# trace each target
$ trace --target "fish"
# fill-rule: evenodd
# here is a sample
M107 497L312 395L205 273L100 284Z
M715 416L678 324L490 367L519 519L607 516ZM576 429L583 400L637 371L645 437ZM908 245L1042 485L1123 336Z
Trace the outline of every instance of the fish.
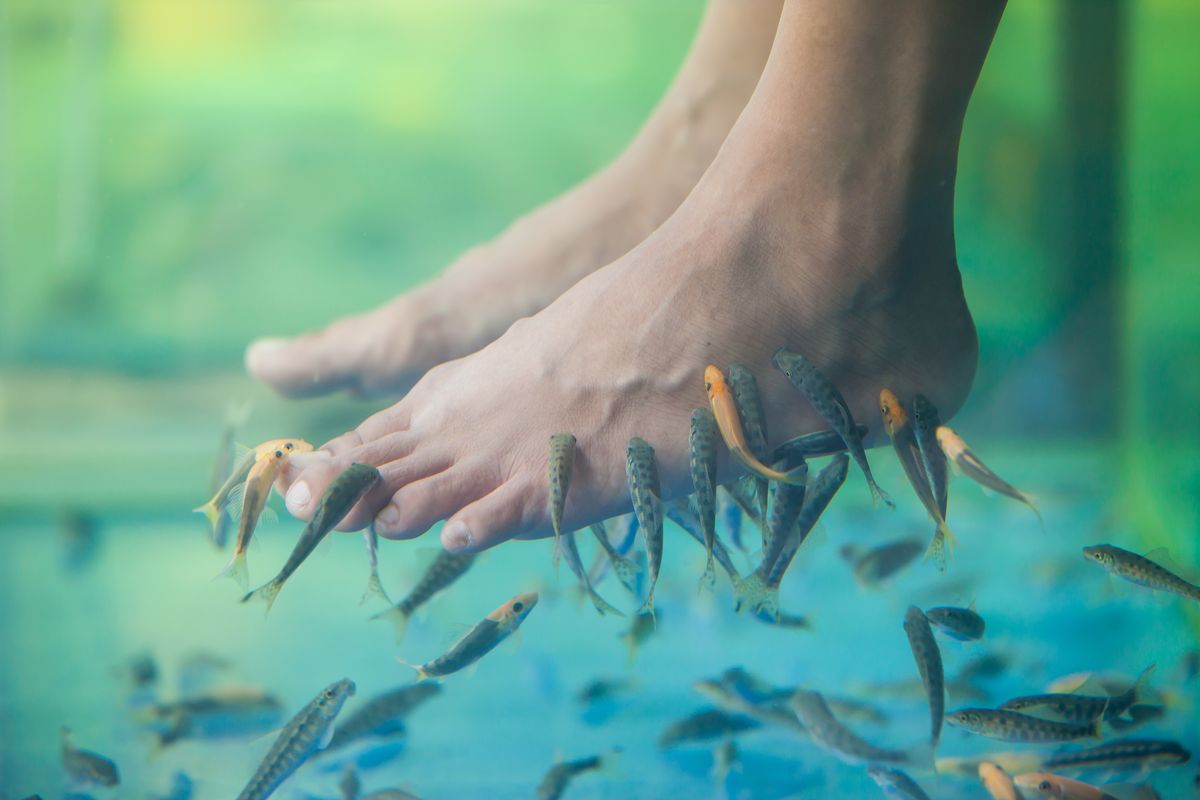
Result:
M952 553L955 540L946 525L948 494L948 469L946 457L936 439L936 430L940 423L937 410L923 394L917 394L912 398L913 432L920 454L921 459L942 523L936 530L930 545L927 557L932 559L940 572L945 572L947 559Z
M751 450L741 423L740 415L734 395L723 374L719 368L710 364L705 368L704 377L705 388L716 423L728 450L735 460L756 478L787 483L795 482L799 476L779 471L768 466L755 457Z
M764 608L751 612L753 618L774 627L786 629L812 629L812 624L810 618L804 615L793 614L777 609L772 613L768 613Z
M476 557L475 553L454 553L439 549L436 557L423 574L409 594L391 608L372 617L372 619L388 619L393 623L397 642L401 640L413 613L437 594L450 586L469 570Z
M361 783L354 765L348 765L345 770L338 784L338 788L343 800L358 800L361 792Z
M164 748L184 739L215 739L246 736L268 731L277 725L284 711L283 704L276 696L258 687L226 686L207 693L172 702L155 704L144 710L140 716L153 731L158 748Z
M978 775L981 782L990 795L995 800L1023 800L1010 775L1000 766L992 762L985 761L980 763L978 767Z
M951 607L935 607L926 610L925 615L930 623L942 633L949 637L958 641L977 641L983 637L986 629L986 621L976 612L971 608Z
M711 588L715 585L715 575L713 550L716 537L716 438L718 434L715 419L711 411L706 408L693 409L690 421L689 438L689 466L696 498L696 511L703 535L707 556L706 566L701 579L701 585Z
M253 599L264 601L268 612L285 582L301 565L330 531L343 519L350 510L380 478L379 470L372 465L356 462L346 467L332 482L321 497L318 507L302 532L292 552L276 576L264 585L244 596L241 601L245 603Z
M760 723L750 717L709 708L701 710L671 724L664 729L658 739L658 748L667 749L679 744L729 738L760 727Z
M589 528L607 557L618 580L629 592L636 594L639 568L637 563L623 555L613 546L603 525L594 522ZM594 584L597 579L594 574L589 574L589 578Z
M968 708L946 715L945 719L948 724L987 737L1005 741L1034 743L1057 742L1066 742L1084 738L1102 738L1102 719L1081 723L1073 723L1048 720L1022 713L1000 709Z
M597 611L602 615L611 613L616 616L626 616L622 612L601 597L592 585L582 562L575 537L575 532L568 532L561 535L558 541L569 568L579 581L584 590L588 595Z
M922 452L906 410L894 393L885 388L880 392L880 408L884 426L908 481L927 512L937 525L935 540L953 542L954 538L945 520L943 506L935 499L930 477L924 464Z
M914 760L913 756L904 751L878 747L861 738L839 722L820 693L805 689L797 689L790 700L791 707L816 744L846 763L907 763Z
M1042 521L1040 512L1032 498L1001 478L979 459L960 436L952 429L944 425L939 425L936 429L936 439L945 454L960 472L986 488L1024 504Z
M759 463L766 463L768 457L767 436L767 424L756 380L752 372L745 365L735 362L727 367L728 383L731 390L745 437L748 450ZM769 483L760 477L755 477L754 484L761 519L766 519L769 499Z
M345 703L356 691L355 683L347 677L326 687L285 725L251 778L239 795L237 800L264 800L313 755L325 747L332 737L334 722Z
M773 354L773 362L794 386L802 392L816 410L842 439L850 455L861 469L866 479L873 499L882 501L894 509L894 503L875 481L868 462L861 436L848 404L835 386L810 362L802 355L780 348Z
M402 735L405 731L404 719L414 710L442 692L441 686L432 682L422 682L401 687L376 696L366 701L337 726L324 753L331 753L352 743L369 737L388 737Z
M849 459L844 453L832 459L813 481L805 494L803 504L795 522L786 536L773 538L770 550L764 551L758 566L747 578L735 583L735 609L748 608L753 612L765 611L769 616L777 616L779 607L778 592L783 576L795 555L847 477Z
M536 605L539 599L537 592L526 592L518 595L498 607L469 631L442 655L422 665L406 664L416 671L418 681L444 677L459 671L475 663L515 632Z
M549 769L536 789L536 800L559 800L574 779L586 773L607 769L621 752L619 747L607 753L568 761L559 761Z
M715 703L720 710L750 718L765 725L774 725L801 734L805 733L804 727L787 705L791 695L791 690L778 690L737 667L724 672L719 678L699 680L692 686L696 691Z
M261 443L241 456L225 480L206 503L194 509L193 512L203 514L215 530L222 510L235 501L240 489L246 482L255 463L271 456L275 450L281 450L289 456L295 453L311 452L314 446L301 439L273 439Z
M935 764L936 773L966 778L979 777L980 767L985 764L994 765L1010 775L1042 768L1043 754L1027 751L995 751L968 756L938 757Z
M653 447L640 437L633 437L627 446L627 477L632 504L643 536L649 571L649 585L642 609L653 614L654 591L661 565L663 548L663 514L660 481Z
M1115 796L1098 787L1075 780L1045 772L1033 772L1014 776L1014 782L1030 800L1037 798L1056 798L1062 800L1118 800Z
M886 796L900 800L931 800L928 794L906 773L900 770L880 765L872 765L867 768L868 775L880 786Z
M844 552L851 560L856 581L861 585L868 587L877 586L909 565L925 550L925 543L909 537L888 542L861 554L850 549Z
M763 549L764 553L771 552L780 553L783 545L776 546L775 541L784 542L793 529L802 509L806 493L807 465L802 463L799 468L803 468L805 475L805 483L795 484L777 484L771 498L770 508L766 515L766 523L764 527Z
M634 615L628 628L621 633L620 637L625 640L629 653L629 663L631 664L635 661L638 648L647 641L656 630L657 618L655 614L644 610Z
M705 546L704 535L698 517L689 501L685 498L680 498L667 504L665 508L667 518L676 524L700 544ZM712 554L716 563L720 565L729 577L732 584L736 585L741 578L722 540L714 535Z
M127 681L131 690L136 691L152 688L159 681L159 666L151 653L142 653L131 659L119 669Z
M1187 598L1200 600L1200 587L1169 571L1151 559L1109 544L1101 544L1083 548L1084 556L1099 564L1109 572L1130 582L1154 590L1170 592Z
M575 698L581 705L589 705L608 701L622 694L627 693L633 689L635 685L633 681L625 678L617 678L613 679L595 679L589 682L576 693Z
M1173 767L1190 761L1191 754L1176 741L1155 739L1135 739L1129 738L1108 742L1082 750L1055 753L1044 760L1042 768L1056 772L1072 770L1101 770L1107 772L1146 772Z
M369 574L366 588L359 604L371 597L378 597L391 606L392 602L381 582L378 567L378 536L373 522L363 529L364 542L367 550L369 566Z
M904 628L928 699L931 722L930 744L935 751L940 737L944 711L945 684L942 658L929 621L921 610L915 606L911 606L905 615Z
M1129 688L1116 694L1085 694L1077 692L1065 693L1047 693L1013 698L1000 705L1001 709L1013 710L1067 722L1090 722L1102 717L1110 722L1123 715L1136 704L1156 666L1151 665L1144 669Z
M771 457L772 461L785 461L798 458L811 459L837 454L846 451L846 445L840 434L833 430L824 430L797 436L782 443L773 450ZM866 437L868 430L866 426L859 424L854 427L854 434L861 439Z
M736 770L741 771L741 756L735 740L727 739L718 743L713 749L713 764L711 773L714 780L719 786L724 784L730 772Z
M119 771L115 762L108 758L92 751L77 748L74 744L73 737L70 729L64 726L61 730L61 759L64 769L73 782L82 785L92 785L108 787L120 785Z
M222 487L233 469L235 445L236 430L245 420L247 409L237 411L229 410L222 431L210 481L210 491L215 495ZM216 509L216 519L209 518L211 523L211 532L210 537L213 545L219 549L223 549L227 539L229 526L232 520L227 510L222 506Z
M281 470L288 453L282 446L252 463L243 486L241 511L238 521L238 530L234 553L229 563L221 574L231 576L243 590L249 585L246 564L246 553L258 521L269 498L273 485Z
M561 552L562 522L566 499L572 477L575 457L576 437L569 433L558 433L550 436L549 445L548 473L550 517L555 541L554 557L553 559L556 569Z

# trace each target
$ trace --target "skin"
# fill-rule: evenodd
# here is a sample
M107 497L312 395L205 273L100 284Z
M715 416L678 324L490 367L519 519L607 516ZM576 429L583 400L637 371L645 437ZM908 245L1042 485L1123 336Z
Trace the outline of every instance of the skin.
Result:
M340 524L347 531L374 520L381 535L412 539L443 519L442 543L451 550L479 551L513 537L545 537L550 531L545 484L545 432L571 429L588 457L577 463L563 528L575 529L629 511L624 454L628 441L638 435L655 446L665 501L689 491L687 428L690 411L704 400L695 376L703 364L742 362L758 375L765 414L778 441L829 427L770 363L777 346L807 354L839 388L857 419L874 418L879 388L887 385L902 396L924 392L947 418L962 405L974 373L978 345L959 279L953 241L953 190L957 149L966 105L1002 11L1002 3L919 0L902 8L858 0L788 4L763 78L713 164L678 210L636 249L579 281L541 312L519 322L478 353L432 369L403 399L322 448L322 455L293 459L283 477L290 511L303 519L339 468L354 460L379 465L384 478ZM737 465L718 462L718 483L733 479ZM497 398L535 398L536 416L521 402L497 402Z

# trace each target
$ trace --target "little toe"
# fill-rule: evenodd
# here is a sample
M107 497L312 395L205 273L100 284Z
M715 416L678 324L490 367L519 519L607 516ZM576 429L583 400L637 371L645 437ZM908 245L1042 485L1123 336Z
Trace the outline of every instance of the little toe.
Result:
M490 492L495 485L494 481L477 465L460 462L441 472L402 486L375 518L376 531L382 536L393 539L415 538L458 510Z

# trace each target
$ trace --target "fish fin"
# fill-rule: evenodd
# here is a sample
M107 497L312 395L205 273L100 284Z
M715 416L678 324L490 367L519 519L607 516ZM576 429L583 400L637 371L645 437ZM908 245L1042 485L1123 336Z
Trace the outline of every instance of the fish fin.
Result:
M640 571L637 563L630 559L618 555L619 560L612 560L612 567L618 578L618 580L626 589L633 594L637 595L637 589L638 575Z
M432 676L427 673L422 665L414 664L397 657L396 658L397 662L414 670L416 674L415 682L422 682L427 680L431 680Z
M248 587L248 572L245 553L235 553L226 567L213 578L213 581L226 576L232 578L244 592Z
M192 512L203 514L209 525L215 533L219 522L220 512L213 500L209 501L193 509Z
M711 592L715 590L716 577L715 576L715 560L711 550L708 553L705 569L699 580L698 587L698 592L702 592L706 589Z
M236 520L240 519L245 488L245 484L241 483L234 486L228 495L223 505L223 507L232 519Z
M401 642L403 638L410 619L409 615L402 612L401 609L393 605L392 607L374 615L370 619L373 621L383 619L391 622L394 630L395 639L397 643Z
M259 521L265 520L272 524L278 523L279 519L278 513L268 505L265 504L260 514ZM328 540L332 540L332 537L326 537Z
M654 587L652 586L647 597L640 608L635 612L639 615L647 612L651 617L655 629L657 629L657 619L654 606Z
M335 726L332 724L328 724L316 746L316 751L322 751L328 748L329 745L332 740L335 730Z
M924 556L924 561L932 561L934 565L940 573L945 574L947 567L947 543L942 528L937 528Z
M895 510L896 506L894 502L890 497L875 481L873 477L868 476L867 482L872 498L873 502L877 502L881 501L890 509Z
M589 584L586 589L591 600L598 613L602 616L608 614L612 614L619 617L625 617L624 613L606 601ZM519 629L513 633L519 634Z
M266 604L264 616L269 613L282 586L282 583L272 580L255 590L246 594L241 600L242 604L252 600L262 601Z
M392 602L381 582L380 578L377 572L373 572L369 575L366 587L360 601L360 605L364 604L367 600L373 597L379 598L392 606Z

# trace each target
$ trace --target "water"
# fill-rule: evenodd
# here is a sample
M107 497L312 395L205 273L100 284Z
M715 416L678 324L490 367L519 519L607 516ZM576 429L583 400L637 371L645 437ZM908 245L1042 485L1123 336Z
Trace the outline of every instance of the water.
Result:
M877 702L892 719L886 726L855 725L860 734L881 745L911 746L927 735L928 713L920 697L892 699L864 687L917 677L901 624L907 605L975 604L989 624L983 644L941 643L948 676L976 655L995 652L1012 659L1005 674L987 683L991 702L1038 690L1054 676L1094 668L1133 675L1154 662L1154 687L1174 693L1168 715L1136 735L1175 738L1196 751L1196 685L1180 686L1177 665L1195 642L1187 632L1187 601L1119 587L1078 553L1082 546L1104 541L1130 545L1128 529L1111 521L1106 448L1024 449L976 446L996 469L1039 497L1046 532L1027 509L959 479L951 486L951 521L961 543L945 577L918 561L880 589L858 587L838 550L845 544L869 545L902 535L927 536L931 529L888 450L872 453L881 482L900 501L898 512L872 508L861 476L853 473L783 583L783 608L813 617L812 631L779 630L732 613L730 588L722 575L714 595L696 592L704 551L669 524L659 597L660 627L631 663L619 635L629 621L599 616L579 595L566 568L555 578L548 541L509 544L483 556L466 576L413 621L400 648L386 623L367 621L383 604L359 605L368 570L360 536L338 533L292 576L268 618L259 605L240 605L233 582L211 580L227 558L205 542L203 521L185 513L100 516L93 555L68 566L60 522L31 516L13 521L0 539L0 644L4 651L2 797L61 796L65 783L58 762L58 727L69 724L79 745L112 757L122 770L122 787L95 797L141 797L165 790L179 769L194 779L197 799L235 796L269 746L270 737L184 742L154 755L118 667L140 653L151 653L162 671L155 693L163 700L177 696L178 666L197 650L221 656L234 666L223 682L260 685L281 696L289 716L331 681L347 675L359 684L353 704L411 680L411 671L395 659L428 660L502 601L523 590L539 590L543 598L517 635L470 670L447 679L443 692L413 714L396 758L361 772L364 790L400 785L426 798L527 798L556 757L574 758L623 747L616 772L582 777L568 797L844 798L877 796L863 769L843 766L796 735L768 728L739 737L743 765L721 789L712 782L710 748L691 744L660 752L654 741L665 725L708 704L690 685L736 664L779 684L802 685ZM382 543L383 580L395 599L407 591L432 553L431 536L408 543ZM285 516L279 523L264 522L250 555L252 581L266 580L284 559L301 526ZM278 797L337 797L339 755L310 763L280 789ZM631 676L636 688L609 706L586 713L572 695L592 678ZM945 729L939 756L1021 748ZM934 797L980 797L973 784L921 776ZM1153 776L1164 797L1180 797L1194 767ZM607 599L630 611L637 605L611 577L600 588Z

